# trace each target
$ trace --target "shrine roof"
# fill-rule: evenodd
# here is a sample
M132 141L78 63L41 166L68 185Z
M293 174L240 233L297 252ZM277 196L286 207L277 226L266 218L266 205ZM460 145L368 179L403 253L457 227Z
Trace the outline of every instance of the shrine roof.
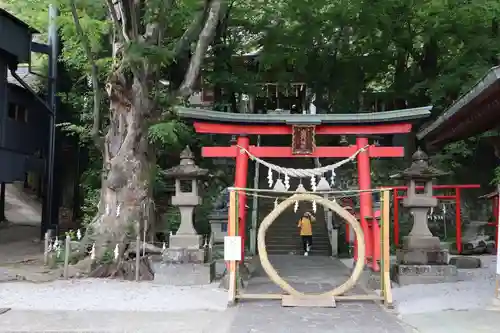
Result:
M496 127L500 124L500 119L497 114L500 110L500 75L500 65L489 70L468 92L464 94L439 116L436 120L426 127L421 130L417 135L418 140L425 140L429 146L439 147L451 142L463 139L483 133Z
M16 24L26 29L27 30L32 33L38 33L40 32L29 25L25 22L16 17L6 10L2 8L0 8L0 18L6 18L11 20Z
M432 106L426 106L424 107L385 111L381 112L338 114L317 114L313 115L309 114L271 114L273 113L263 114L234 113L215 111L199 108L177 107L176 111L181 118L200 120L223 123L251 123L274 124L309 124L313 125L326 124L366 124L406 122L429 117Z

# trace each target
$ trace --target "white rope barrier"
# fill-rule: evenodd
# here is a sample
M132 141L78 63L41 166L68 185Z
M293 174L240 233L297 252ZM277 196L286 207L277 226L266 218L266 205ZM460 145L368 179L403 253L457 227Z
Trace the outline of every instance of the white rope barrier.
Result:
M265 161L253 155L246 149L238 145L237 146L240 150L240 151L244 152L253 160L263 165L269 169L277 173L282 175L286 175L297 178L305 178L317 176L321 176L328 172L334 172L335 169L355 159L359 153L366 151L369 145L359 149L351 156L343 160L333 164L317 168L311 169L303 169L285 168Z

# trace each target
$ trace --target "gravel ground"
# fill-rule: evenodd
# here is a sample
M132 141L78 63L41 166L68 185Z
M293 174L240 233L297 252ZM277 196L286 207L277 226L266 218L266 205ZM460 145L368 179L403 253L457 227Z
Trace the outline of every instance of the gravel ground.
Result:
M494 296L496 261L496 256L480 256L484 267L477 269L459 269L459 276L460 282L454 283L431 284L425 285L412 285L393 288L393 292L396 308L399 314L404 315L433 312L449 310L468 310L485 308L490 307Z
M197 287L176 287L143 282L139 283L97 279L86 279L82 280L54 281L49 283L39 284L20 282L9 282L0 284L0 308L11 308L15 310L66 310L107 311L168 311L207 310L223 311L227 307L227 293L217 288L215 284Z

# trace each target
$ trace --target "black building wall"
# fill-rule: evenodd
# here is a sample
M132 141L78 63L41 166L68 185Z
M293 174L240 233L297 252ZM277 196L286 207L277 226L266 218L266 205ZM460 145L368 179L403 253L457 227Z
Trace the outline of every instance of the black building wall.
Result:
M6 88L6 106L0 114L0 135L1 139L0 144L0 182L10 183L14 181L21 181L25 179L25 174L30 171L39 172L44 172L44 162L42 157L46 155L47 142L48 138L49 115L45 109L35 98L30 92L13 84L7 84L0 87L0 93L4 93L1 90Z

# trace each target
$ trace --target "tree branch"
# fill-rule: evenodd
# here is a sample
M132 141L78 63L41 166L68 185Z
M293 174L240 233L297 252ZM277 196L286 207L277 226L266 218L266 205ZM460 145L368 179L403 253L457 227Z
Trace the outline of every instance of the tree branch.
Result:
M207 20L207 16L209 12L210 7L209 6L209 1L205 1L204 8L199 12L197 16L175 45L173 54L175 59L184 51L188 49L190 45L200 34L204 26L205 21Z
M160 36L160 32L164 30L166 19L167 13L171 10L176 0L165 0L163 5L160 9L156 22L152 22L146 25L145 31L143 36L143 40L147 43L152 44L157 43L158 45L161 43ZM148 6L148 2L146 2L145 6Z
M116 12L114 3L110 0L106 0L108 7L112 20L114 26L117 31L121 31L123 33L118 33L119 38L121 43L125 46L125 43L130 41L130 39L127 34L126 32L125 25L125 19L126 18L122 17L122 23L120 23L117 12Z
M98 75L98 68L96 64L95 58L90 47L90 43L81 26L77 11L75 0L70 0L71 11L76 30L81 43L88 60L91 67L92 88L93 92L93 124L91 134L91 136L95 144L100 148L102 144L102 139L99 134L100 134L100 95Z
M178 95L185 98L192 94L193 87L199 75L201 66L206 54L208 47L211 43L221 12L227 7L227 0L212 0L207 19L198 39L195 51L190 61L189 67L185 75L184 80L179 89Z
M137 19L138 15L137 11L139 7L136 2L136 0L128 0L129 11L128 9L128 11L130 15L130 27L132 38L133 40L137 40L137 39L139 35L139 23Z

